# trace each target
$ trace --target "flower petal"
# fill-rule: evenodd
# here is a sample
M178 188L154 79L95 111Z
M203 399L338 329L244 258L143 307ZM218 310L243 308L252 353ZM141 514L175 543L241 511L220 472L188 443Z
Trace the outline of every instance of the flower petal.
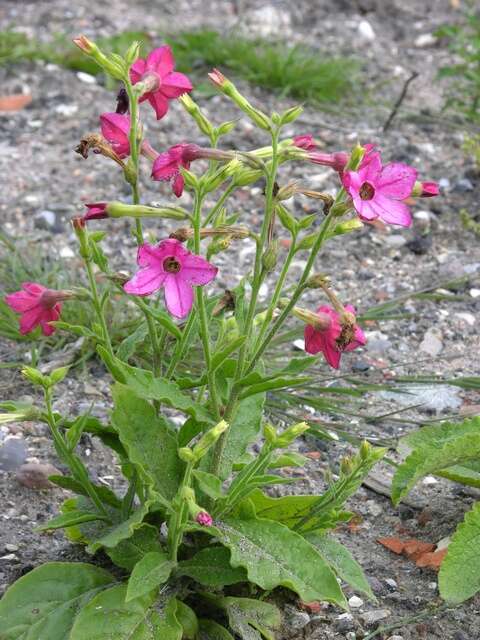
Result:
M317 331L314 327L310 325L306 325L304 330L305 350L308 353L315 355L319 353L324 351L325 347L325 337L323 332Z
M60 316L60 312L61 308L56 308L60 305L56 305L51 309L45 310L40 321L40 327L41 325L43 335L48 336L53 334L55 330L55 327L50 325L49 322L56 321Z
M20 313L27 311L33 308L39 304L39 296L34 296L24 291L19 291L11 294L6 295L4 299L10 308L14 311Z
M162 77L173 71L175 63L171 49L168 45L163 45L149 53L146 60L146 68L157 72Z
M165 293L165 301L168 311L174 316L178 318L183 318L188 315L193 305L193 291L192 286L181 277L180 274L169 274L165 281L164 289Z
M173 192L176 196L177 197L181 197L182 194L184 189L184 179L181 173L178 173L175 177L172 184L172 188Z
M147 243L145 243L139 247L137 253L137 263L141 268L150 267L156 267L162 259L163 256L159 256L158 253L157 247L154 246Z
M340 365L341 353L338 349L335 344L330 342L331 341L326 341L325 345L325 349L323 351L324 356L329 365L334 369L338 369Z
M132 295L146 296L151 294L161 288L165 281L167 274L162 271L160 265L140 269L124 286L125 292Z
M188 77L181 73L177 72L172 72L162 79L160 91L169 99L177 98L183 94L192 90L193 87Z
M36 326L40 324L42 318L44 313L44 310L38 307L36 307L23 313L20 319L20 333L25 334L29 333L34 330Z
M417 178L417 171L412 167L403 163L390 163L384 166L375 186L376 190L384 196L401 200L410 196Z
M160 91L156 91L148 94L146 94L149 102L155 111L157 120L160 120L167 113L168 109L168 100Z
M359 170L358 171L362 183L366 181L371 182L375 187L379 176L382 169L381 156L379 152L370 152L365 155L363 159Z
M133 84L135 84L140 81L146 69L146 61L143 59L138 59L130 68L130 78Z
M385 222L391 224L408 227L412 224L412 218L408 206L402 202L385 197L381 193L377 193L374 199L368 202L378 213L378 217Z
M181 271L181 277L189 283L193 285L205 285L214 279L219 269L210 263L201 256L193 254L191 254L184 258Z

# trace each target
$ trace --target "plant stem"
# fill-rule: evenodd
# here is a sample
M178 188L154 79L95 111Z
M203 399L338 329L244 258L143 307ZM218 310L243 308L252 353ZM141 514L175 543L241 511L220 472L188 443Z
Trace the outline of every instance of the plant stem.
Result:
M185 516L185 511L187 507L186 500L183 494L183 489L190 486L193 467L193 462L187 462L183 479L177 493L178 501L176 510L174 502L174 512L169 522L169 529L172 533L169 537L170 557L173 562L177 563L178 549L180 545L183 533Z
M235 187L231 182L225 190L222 195L206 216L203 226L205 227L209 225L212 221L214 222L216 214L221 208L224 204L233 191L234 191Z
M217 419L220 417L214 370L212 370L210 344L210 336L203 289L201 286L196 287L196 298L200 324L200 334L203 346L207 374L209 394L210 400L214 414ZM201 211L203 196L199 191L196 190L193 215L194 237L194 253L200 255L200 241Z
M58 428L52 407L52 389L48 387L45 391L45 400L47 412L47 419L54 441L55 447L60 457L69 467L77 481L80 483L102 516L109 521L111 520L105 508L89 478L85 468L81 462L69 449L63 437Z
M85 258L84 262L86 267L92 298L92 302L100 325L102 330L104 344L111 355L113 355L113 351L107 326L101 303L95 278L93 271L92 262L90 258Z
M178 343L174 352L171 359L170 364L165 376L167 379L171 379L173 376L176 368L183 356L185 348L191 332L195 323L195 314L191 313L188 318L187 322L183 330L182 337Z

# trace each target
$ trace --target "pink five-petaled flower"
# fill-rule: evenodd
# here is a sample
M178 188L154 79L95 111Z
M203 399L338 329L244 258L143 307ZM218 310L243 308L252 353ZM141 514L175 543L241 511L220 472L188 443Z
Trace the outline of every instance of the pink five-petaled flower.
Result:
M212 526L213 522L212 516L207 512L205 511L200 511L197 515L196 517L196 521L199 525L208 527Z
M59 319L61 311L61 301L71 297L71 292L51 290L37 283L23 282L21 290L5 296L5 300L12 310L21 314L20 323L20 334L27 334L34 330L36 326L41 326L42 332L45 336L51 335L56 329L48 323Z
M343 319L335 309L328 305L321 305L317 311L325 328L320 328L308 325L304 329L305 349L308 353L315 354L322 352L329 365L335 369L339 369L341 354L345 351L351 351L366 343L366 339L362 330L355 322L355 309L350 305L346 305L345 308L346 313ZM323 322L327 315L330 319L330 322Z
M410 212L403 200L411 195L417 176L417 172L414 168L402 163L392 163L382 166L380 153L371 150L363 160L358 171L346 171L343 177L344 186L352 198L354 206L361 219L369 221L379 219L385 222L402 226L410 226L412 220Z
M177 198L182 195L184 187L184 179L180 171L180 166L188 170L190 166L191 161L198 157L196 153L198 147L193 144L181 143L171 147L165 152L158 155L153 164L152 169L152 176L154 180L164 180L168 181L172 180L172 189Z
M144 296L149 295L163 287L164 288L166 308L174 317L183 318L189 314L193 304L193 290L192 285L204 285L215 279L218 269L203 258L190 252L176 239L167 239L154 246L147 244L140 246L138 250L137 262L140 268L133 278L124 285L124 290L130 294Z
M153 50L145 59L138 59L132 66L130 70L130 76L132 83L145 82L152 88L141 96L140 101L148 100L154 109L158 120L168 112L169 100L177 98L183 94L192 90L192 85L189 79L183 74L174 71L175 62L170 47L166 45Z
M130 124L130 117L116 113L103 113L100 117L101 130L103 136L110 144L121 160L130 155L130 144L129 140Z
M85 204L88 210L83 217L84 220L99 219L109 218L107 208L108 203L104 202L99 202L97 203L93 203Z

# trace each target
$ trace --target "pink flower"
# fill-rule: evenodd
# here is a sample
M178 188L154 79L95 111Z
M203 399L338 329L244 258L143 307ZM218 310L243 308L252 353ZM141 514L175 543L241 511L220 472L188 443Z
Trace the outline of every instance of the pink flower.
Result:
M140 246L138 250L137 262L140 269L131 280L124 285L124 290L130 294L144 296L149 295L163 287L164 288L166 308L174 317L183 318L189 314L193 304L193 290L192 285L204 285L215 279L218 269L203 258L190 252L176 239L167 239L154 246L147 244Z
M313 136L310 134L304 134L306 135L295 136L293 139L293 144L297 147L310 151L315 149L316 145Z
M71 292L51 290L37 283L23 282L21 290L5 296L5 300L12 310L21 314L20 323L20 334L27 334L34 330L36 326L41 326L43 334L47 336L51 335L56 329L48 323L59 319L61 311L61 301L66 299L72 297Z
M86 214L83 217L84 220L97 219L101 219L108 218L107 207L108 203L104 202L95 203L85 204L88 210Z
M126 158L130 153L129 133L130 131L130 117L116 113L103 113L100 117L101 129L103 137L109 142L116 153L121 159Z
M197 515L196 518L196 522L202 526L206 526L208 527L212 526L213 522L213 520L211 516L208 512L204 511L200 511Z
M373 151L368 151L357 171L347 171L343 177L343 185L352 198L355 208L361 219L370 221L378 218L388 223L404 226L411 226L411 216L407 205L401 201L411 195L417 176L417 172L414 168L402 163L392 163L382 166L380 153Z
M153 163L152 172L152 176L154 180L164 180L168 181L172 180L172 188L174 193L178 198L182 195L184 187L184 179L180 171L180 166L188 170L190 166L191 161L198 157L197 151L199 148L193 144L181 143L171 147L165 152L158 155Z
M148 100L154 109L158 120L168 112L169 100L177 98L183 94L192 90L192 84L185 75L174 71L175 62L170 47L165 45L154 50L145 59L138 59L132 66L130 70L130 76L132 83L145 82L149 90L141 96L140 101Z
M322 352L329 365L336 369L339 369L341 354L345 351L351 351L366 343L366 339L362 330L356 325L355 318L355 309L350 305L346 305L345 309L347 313L344 318L334 309L328 305L323 305L318 308L317 313L323 318L325 314L329 316L331 320L330 324L324 329L315 328L313 325L307 325L304 331L305 349L308 353L315 354Z

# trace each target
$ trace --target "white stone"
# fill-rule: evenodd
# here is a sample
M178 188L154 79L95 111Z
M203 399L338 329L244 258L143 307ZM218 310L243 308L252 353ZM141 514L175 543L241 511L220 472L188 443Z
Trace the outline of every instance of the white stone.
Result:
M480 289L471 288L470 293L471 297L475 298L479 298L480 296Z
M426 476L423 480L423 484L427 486L429 486L434 485L438 483L438 480L432 476Z
M60 104L55 107L55 112L60 115L67 117L70 117L74 115L78 110L78 105L74 104Z
M359 24L357 30L361 38L367 41L371 42L375 40L376 36L372 26L367 20L362 20Z
M441 339L441 335L434 329L429 329L425 334L423 339L419 347L421 351L428 354L433 357L437 356L441 352L443 348L443 344Z
M414 213L414 218L418 221L425 224L426 226L431 220L431 214L429 211L425 210L419 210Z
M396 635L392 635L394 636L390 636L387 640L404 640L403 637L404 636Z
M66 246L65 246L60 249L59 253L60 257L65 258L71 258L75 257L75 253L74 252L70 247Z
M393 579L391 578L387 578L386 580L385 578L385 583L389 586L394 589L396 589L398 586L397 582Z
M354 595L348 601L349 606L352 608L360 608L364 605L364 601L359 597Z
M434 46L438 41L437 37L431 33L426 33L418 36L414 43L416 48L424 48Z
M298 339L293 342L293 346L297 349L303 351L305 350L305 343L303 339Z
M437 583L435 582L429 582L428 584L428 588L432 590L436 590L437 588Z
M9 562L16 560L17 560L17 556L15 554L11 553L0 557L0 561Z
M470 326L474 326L476 322L476 319L474 315L466 312L459 312L455 314L455 318L456 317L465 322Z
M449 545L451 541L451 537L447 536L443 538L437 543L436 550L437 551L439 551L448 548Z
M86 84L96 84L96 79L93 75L83 72L80 71L76 74L78 79L82 82Z
M19 548L17 545L9 543L8 543L6 544L5 545L5 550L8 552L15 552L19 550Z

